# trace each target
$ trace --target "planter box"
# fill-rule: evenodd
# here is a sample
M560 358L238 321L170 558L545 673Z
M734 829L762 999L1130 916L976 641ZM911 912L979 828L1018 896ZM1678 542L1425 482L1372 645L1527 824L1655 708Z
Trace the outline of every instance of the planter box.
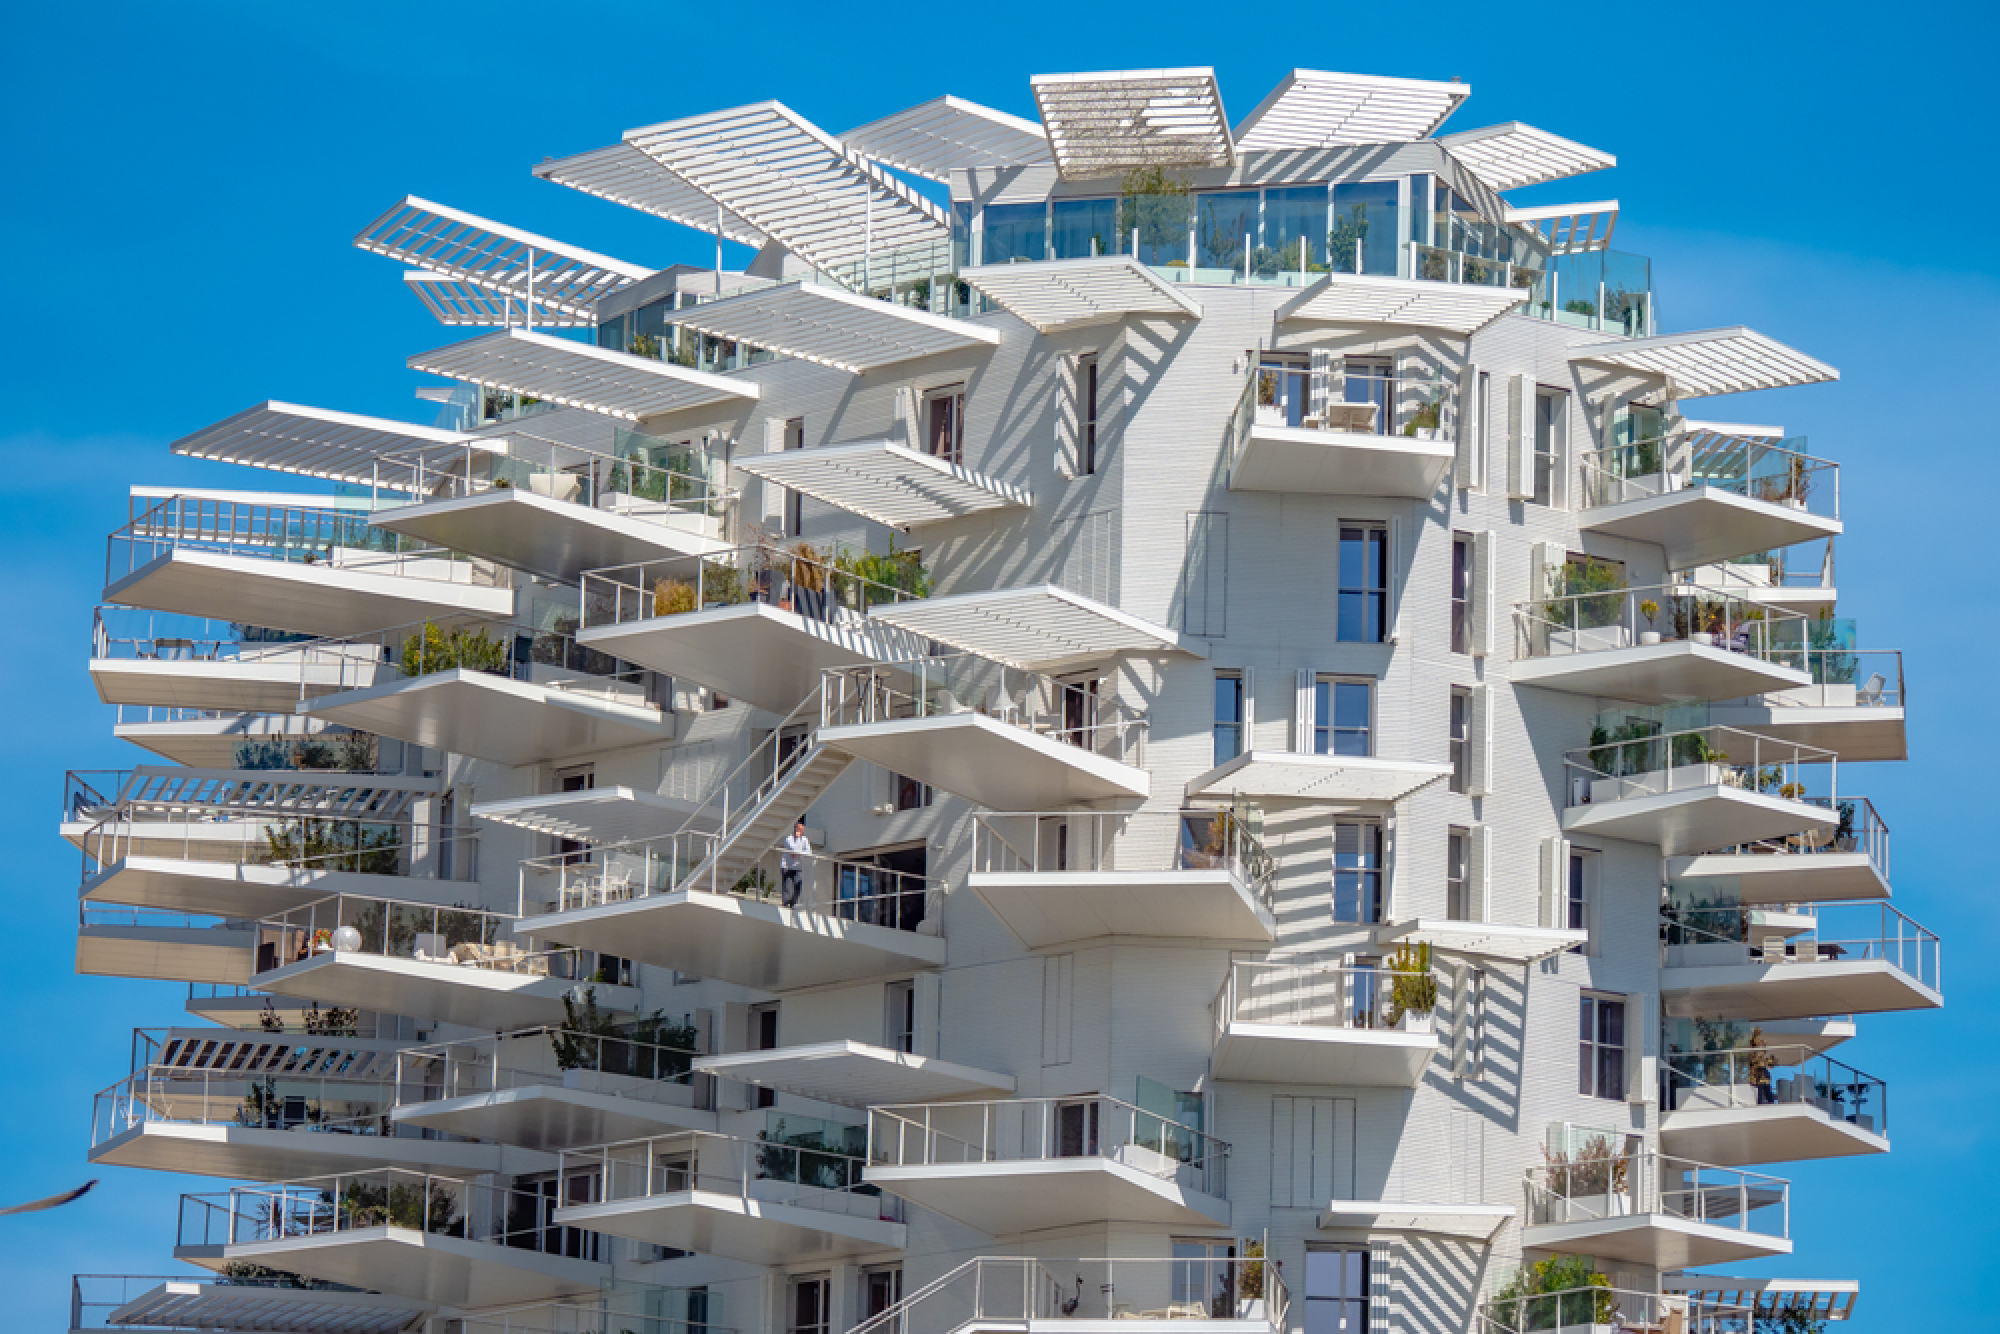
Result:
M1758 1106L1758 1095L1756 1087L1748 1084L1731 1084L1681 1089L1676 1096L1679 1110L1717 1110Z
M1549 631L1548 639L1551 656L1629 647L1632 643L1631 630L1622 624L1602 627L1575 629L1553 629Z
M1625 777L1593 780L1589 787L1589 800L1593 804L1634 797L1660 795L1670 792L1725 785L1732 771L1725 766L1711 763L1682 766Z
M1171 1178L1177 1174L1180 1165L1177 1158L1137 1144L1128 1143L1117 1147L1112 1156L1112 1161L1135 1168L1150 1175L1166 1178Z

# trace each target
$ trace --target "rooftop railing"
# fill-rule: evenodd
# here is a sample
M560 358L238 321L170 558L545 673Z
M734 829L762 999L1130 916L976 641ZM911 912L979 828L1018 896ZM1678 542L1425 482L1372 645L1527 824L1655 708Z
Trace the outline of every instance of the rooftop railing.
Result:
M1225 1197L1228 1145L1197 1129L1119 1099L1101 1095L879 1106L869 1108L869 1165L885 1167L925 1167L1103 1158L1131 1167L1163 1181L1215 1197Z
M1756 1327L1751 1307L1687 1294L1665 1294L1613 1288L1607 1285L1571 1288L1550 1292L1491 1298L1480 1307L1478 1334L1533 1334L1540 1331L1613 1329L1630 1331L1674 1329L1682 1334L1744 1334Z
M1525 1183L1528 1225L1570 1224L1655 1215L1782 1240L1789 1237L1789 1183L1783 1179L1733 1168L1718 1167L1652 1152L1593 1154L1587 1150L1527 1171Z
M502 913L349 894L335 894L259 922L258 974L328 953L360 953L424 963L584 983L625 984L623 969L607 974L595 951L561 947L522 950L510 932L518 918Z
M72 1281L70 1330L123 1330L164 1328L155 1324L133 1325L129 1319L113 1319L125 1306L169 1284L198 1284L237 1290L247 1297L265 1295L274 1302L282 1302L287 1293L310 1291L360 1293L359 1289L289 1274L237 1278L223 1273L182 1273L174 1275L149 1276L131 1275L74 1275Z
M911 1330L948 1330L999 1324L1011 1327L1029 1322L1123 1319L1198 1321L1254 1321L1285 1330L1290 1306L1280 1264L1260 1258L1115 1258L1047 1259L991 1256L972 1259L855 1327L851 1334L902 1334Z
M922 597L928 591L919 566L909 569L910 586L897 586L866 577L847 567L857 559L831 550L821 552L807 544L761 543L737 547L699 557L673 557L584 573L582 627L587 628L633 623L754 603L796 613L806 619L844 625L856 625L871 608Z
M217 1125L243 1128L378 1137L431 1138L413 1127L397 1127L386 1114L394 1099L394 1086L382 1080L353 1079L331 1074L264 1074L150 1065L96 1094L93 1101L92 1148L146 1124Z
M1727 649L1784 667L1804 671L1807 661L1804 645L1808 618L1798 612L1769 607L1746 598L1680 583L1564 593L1516 604L1517 657L1554 658L1645 645L1683 641Z
M646 1101L691 1106L692 1063L699 1054L692 1045L693 1027L686 1028L681 1045L623 1035L583 1032L556 1026L545 1026L407 1048L397 1054L395 1062L395 1104L400 1108L515 1089L540 1087L568 1082L578 1073L605 1077L593 1089Z
M1396 1002L1396 979L1405 976L1387 967L1281 962L1234 961L1212 1006L1218 1037L1233 1023L1318 1028L1384 1030L1431 1022L1432 1010L1407 1010Z
M1816 905L1798 915L1809 919L1810 926L1784 933L1758 929L1757 909L1676 906L1662 910L1662 930L1667 967L1704 967L1733 964L1782 965L1772 980L1806 976L1811 967L1881 960L1931 991L1941 992L1941 942L1938 936L1887 903L1835 903Z
M1645 257L1609 249L1552 255L1546 261L1546 278L1535 285L1529 302L1520 313L1566 325L1628 337L1648 337L1659 333L1655 298L1651 288L1651 261Z
M1840 517L1839 464L1803 453L1803 438L1766 442L1700 430L1687 430L1589 452L1581 458L1584 507L1600 507L1699 489L1715 490L1832 519Z
M588 1174L601 1185L594 1202L619 1202L670 1197L696 1191L765 1204L780 1204L858 1219L902 1221L901 1202L863 1181L864 1158L817 1142L800 1144L691 1131L561 1152L561 1175Z
M1189 809L1176 812L1063 811L1043 812L974 812L974 872L1014 874L1227 870L1242 880L1268 914L1273 911L1274 860L1239 817L1226 809Z
M418 502L459 498L508 489L675 527L698 527L694 520L725 520L738 500L738 493L703 477L652 464L633 449L606 453L519 431L468 440L461 451L448 455L433 445L414 452L385 454L374 464L372 485L380 503L396 503L381 497L381 492L405 493Z
M1671 1054L1661 1060L1662 1110L1701 1111L1737 1110L1767 1107L1816 1107L1833 1119L1882 1136L1888 1135L1888 1088L1886 1082L1803 1046L1760 1046Z
M1652 724L1641 721L1613 733L1600 732L1593 745L1565 753L1566 805L1576 807L1700 788L1725 787L1800 802L1819 795L1826 803L1836 799L1837 756L1834 752L1717 725L1665 733L1648 732Z

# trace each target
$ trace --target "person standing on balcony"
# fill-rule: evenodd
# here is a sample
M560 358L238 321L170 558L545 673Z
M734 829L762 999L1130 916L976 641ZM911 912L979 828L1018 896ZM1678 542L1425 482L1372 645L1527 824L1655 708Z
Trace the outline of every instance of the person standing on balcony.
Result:
M803 819L795 822L793 832L783 841L780 859L781 901L785 908L795 908L802 892L802 855L810 852L810 844Z

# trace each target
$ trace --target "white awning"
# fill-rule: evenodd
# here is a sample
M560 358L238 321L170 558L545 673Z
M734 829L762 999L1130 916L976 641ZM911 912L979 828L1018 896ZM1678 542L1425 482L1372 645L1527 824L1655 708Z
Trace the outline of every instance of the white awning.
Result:
M439 323L449 327L480 328L502 328L526 323L524 306L507 295L426 270L405 270L402 281ZM537 304L532 324L545 328L593 328L597 321L590 315L560 313Z
M355 236L356 247L572 317L593 317L598 299L648 276L654 271L412 196L407 196Z
M1680 398L1697 398L1728 393L1804 385L1839 380L1838 370L1747 328L1737 327L1589 344L1570 348L1569 360L1664 376Z
M666 412L730 400L755 401L760 392L752 381L693 370L557 337L512 328L408 358L409 368L631 421Z
M1376 276L1330 273L1278 308L1274 317L1280 322L1297 320L1357 324L1397 324L1441 329L1466 337L1528 299L1529 290Z
M1564 929L1510 926L1496 923L1420 919L1381 926L1376 937L1383 944L1406 940L1431 944L1437 950L1525 964L1562 953L1587 941L1588 932Z
M435 466L466 455L467 448L505 453L505 440L492 440L366 416L267 401L173 442L171 451L179 454L358 485L370 484L377 459L395 453L399 470L421 462Z
M760 248L769 238L744 219L632 144L621 143L560 159L548 159L532 168L534 176L713 235L719 231L725 240Z
M1236 127L1235 139L1239 151L1324 148L1337 145L1412 142L1431 135L1472 92L1468 84L1295 69Z
M1726 1276L1703 1273L1663 1274L1663 1291L1685 1294L1703 1304L1754 1308L1756 1319L1765 1320L1796 1311L1813 1320L1841 1321L1850 1319L1858 1297L1858 1280L1824 1280Z
M906 529L991 509L1028 507L1032 499L1026 490L992 479L961 466L885 440L774 452L737 458L734 465L743 472L813 497L886 526Z
M1068 181L1102 178L1142 167L1201 168L1234 166L1236 155L1214 70L1207 67L1033 76L1031 82L1040 115L1061 178Z
M1001 168L1050 162L1050 147L1042 128L1038 123L946 94L849 131L840 137L851 150L884 165L940 182L948 182L953 168Z
M1466 1238L1479 1241L1490 1241L1517 1212L1513 1206L1476 1203L1423 1202L1396 1200L1333 1200L1318 1213L1318 1229L1365 1229L1375 1231L1422 1233Z
M948 217L941 208L774 100L628 131L624 139L735 213L821 271L859 263L866 257L949 241Z
M1443 136L1437 141L1495 191L1505 191L1615 167L1616 157L1518 122L1509 123Z
M1043 333L1138 315L1201 319L1203 307L1128 255L967 268L958 275L1014 315Z
M869 297L820 283L794 282L763 288L677 310L672 317L676 323L720 338L733 339L803 360L857 374L919 358L968 348L997 346L1000 334L993 328Z
M1110 606L1050 584L928 598L876 607L869 618L1019 669L1040 670L1110 658L1121 653L1182 653L1207 658L1207 646Z
M1507 207L1505 221L1532 229L1551 245L1553 254L1564 255L1608 249L1618 219L1619 205L1616 200L1576 204L1521 208Z
M1190 780L1185 788L1188 799L1220 799L1238 795L1329 804L1342 807L1370 806L1394 803L1449 776L1450 764L1372 757L1359 757L1272 751L1249 751Z
M141 766L133 769L111 804L91 812L93 820L114 813L126 819L218 811L278 813L301 816L388 821L409 818L416 804L437 795L439 784L436 778L338 774L308 771L245 770L201 770L172 767Z
M694 802L618 786L482 802L471 807L471 815L477 820L513 826L547 836L598 845L623 843L670 834L682 828L697 811Z

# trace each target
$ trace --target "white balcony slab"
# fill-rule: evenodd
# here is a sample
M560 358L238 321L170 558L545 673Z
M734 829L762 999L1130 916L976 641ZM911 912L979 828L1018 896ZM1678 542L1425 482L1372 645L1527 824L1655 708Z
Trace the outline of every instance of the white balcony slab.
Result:
M1575 694L1649 704L1681 700L1721 700L1810 685L1807 673L1722 647L1681 640L1651 645L1633 644L1623 626L1593 630L1549 632L1552 639L1573 635L1578 642L1561 644L1548 656L1519 659L1510 665L1513 683Z
M994 510L1027 508L1031 503L1030 492L946 460L885 440L797 449L738 458L734 466L742 472L801 493L889 527L908 529Z
M1662 791L1661 773L1592 782L1593 801L1565 809L1562 822L1565 832L1658 845L1662 854L1669 857L1778 838L1808 830L1823 830L1830 835L1839 823L1836 815L1825 808L1746 789L1721 781L1722 767L1694 765L1673 771L1675 788Z
M414 1328L430 1310L425 1304L375 1293L199 1281L191 1279L162 1279L157 1285L114 1308L103 1317L103 1327L120 1328L199 1330L211 1334L287 1331L297 1334L397 1334Z
M248 919L268 918L333 894L344 893L448 905L477 901L480 890L478 883L339 871L318 871L266 865L243 865L168 857L131 856L103 868L83 883L80 896L87 902L146 907L197 914Z
M410 1137L334 1133L314 1130L249 1128L235 1125L150 1122L129 1129L89 1149L88 1160L94 1165L130 1167L246 1181L269 1181L384 1168L402 1168L467 1179L487 1173L520 1173L554 1169L557 1164L550 1155L499 1146Z
M1128 255L1031 263L990 265L963 269L959 276L989 299L1042 334L1136 317L1199 320L1203 313L1201 305Z
M1792 1241L1712 1223L1695 1222L1665 1214L1637 1214L1559 1223L1532 1224L1521 1229L1522 1248L1594 1256L1599 1262L1614 1261L1654 1270L1667 1270L1791 1254Z
M82 821L65 821L59 828L64 839L102 861L105 857L146 856L200 861L245 862L269 853L266 830L282 824L282 819L252 818L234 821L214 821L191 824L165 821L108 821L98 824Z
M113 737L126 741L174 763L195 768L219 769L236 768L241 748L268 742L292 743L310 739L334 740L346 732L322 720L289 714L225 714L168 721L133 721L114 724Z
M376 558L376 565L353 568L325 562L282 561L214 552L173 549L105 587L102 600L148 609L251 624L326 637L357 636L391 626L430 620L445 624L471 619L504 619L513 615L513 590L391 572L390 558ZM460 577L472 573L472 566L458 562ZM440 560L426 563L447 567L455 563Z
M1876 1132L1871 1118L1865 1123L1842 1119L1811 1103L1792 1102L1757 1105L1755 1088L1742 1085L1740 1105L1688 1106L1692 1097L1729 1090L1685 1089L1678 1091L1680 1106L1662 1114L1659 1130L1661 1152L1719 1166L1752 1167L1765 1164L1887 1153L1891 1147L1887 1135Z
M1697 887L1722 883L1747 906L1792 903L1825 903L1859 901L1887 901L1891 896L1891 886L1866 852L1815 852L1791 854L1779 852L1762 854L1720 853L1670 859L1666 869L1669 882Z
M75 969L78 974L203 983L247 984L254 969L256 933L249 927L186 927L87 923L79 925Z
M566 676L565 683L524 681L472 669L456 668L309 701L302 711L351 728L512 767L534 765L628 746L667 743L676 733L673 717L647 704L638 685L579 675Z
M973 1094L1014 1093L1017 1084L1013 1076L843 1039L827 1042L697 1058L694 1069L715 1076L826 1101L862 1107L886 1104L933 1101Z
M1520 926L1498 923L1436 919L1418 919L1381 925L1375 934L1379 943L1388 944L1406 941L1427 943L1440 952L1525 965L1554 956L1588 942L1588 931Z
M993 810L1059 809L1091 802L1150 796L1150 774L1145 770L982 714L968 712L821 728L820 743Z
M532 489L516 486L377 511L370 516L373 525L415 538L438 547L463 552L563 583L576 584L586 571L682 556L705 556L727 548L721 537L721 520L693 511L670 511L662 504L657 518L644 518L537 494Z
M1192 870L1043 872L1013 871L970 873L967 884L1027 948L1038 949L1073 941L1124 936L1267 945L1276 938L1274 918L1238 874L1225 868Z
M219 1248L223 1263L245 1262L433 1304L458 1308L525 1304L574 1295L595 1295L612 1278L611 1264L397 1227L382 1226L266 1241L240 1242Z
M575 984L567 979L474 966L438 964L371 954L328 951L257 974L250 980L258 990L315 999L328 1006L339 1005L383 1013L435 1019L489 1032L564 1022L563 996ZM638 991L629 987L595 984L600 1007L625 1013L637 1009Z
M1832 751L1841 762L1902 761L1909 758L1904 708L1853 703L1854 686L1813 686L1752 699L1712 704L1710 722L1782 741Z
M1668 1015L1678 1017L1723 1015L1747 1023L1776 1019L1809 1019L1817 1016L1885 1013L1938 1008L1943 1004L1942 994L1883 959L1822 959L1766 963L1751 962L1747 946L1730 942L1669 947L1660 978L1662 1005Z
M550 1153L564 1150L644 1138L683 1130L716 1131L717 1114L692 1106L693 1091L686 1085L670 1085L575 1069L550 1077L561 1081L403 1105L391 1111L393 1122Z
M199 709L233 713L289 713L302 699L373 684L383 669L379 661L334 661L326 651L316 648L310 661L298 652L281 649L249 650L235 657L217 659L155 658L103 658L91 660L88 669L101 701L111 704ZM371 653L379 660L379 651L367 648L356 653Z
M747 603L631 622L583 628L576 637L579 644L682 680L695 682L783 716L819 685L823 670L912 657L924 651L920 643L868 620L844 619L838 623L812 618L766 603Z
M1303 1024L1268 1024L1231 1020L1218 1034L1211 1060L1211 1072L1216 1079L1252 1082L1395 1088L1416 1088L1440 1047L1436 1032Z
M1857 1036L1858 1026L1852 1018L1813 1018L1805 1019L1764 1021L1760 1026L1770 1047L1802 1050L1807 1055L1820 1055Z
M1577 519L1582 530L1662 547L1667 569L1680 570L1838 535L1843 531L1842 522L1779 502L1762 500L1707 486L1679 488L1584 509Z
M1469 1202L1426 1202L1399 1200L1333 1200L1318 1213L1317 1225L1320 1230L1357 1229L1379 1232L1403 1232L1452 1237L1487 1243L1518 1213L1514 1206Z
M533 935L755 989L775 991L866 980L944 966L947 946L941 937L793 909L774 903L698 891L681 891L527 918L516 925L516 933Z
M526 829L537 834L591 844L623 843L675 832L685 827L713 829L717 818L704 807L698 811L695 802L619 785L568 792L544 794L476 804L470 809L474 819Z
M587 1228L604 1234L764 1266L903 1250L907 1237L905 1224L876 1217L701 1190L691 1190L557 1209L551 1217L559 1224ZM872 1197L856 1196L854 1202L872 1201ZM777 1183L756 1182L752 1189Z
M1230 468L1230 490L1303 494L1430 498L1455 458L1455 446L1448 441L1287 426L1256 421Z
M1342 807L1383 805L1399 801L1450 776L1453 768L1448 764L1375 757L1355 757L1251 750L1190 780L1185 793L1190 799L1246 796L1327 804Z
M864 1180L902 1198L997 1237L1057 1228L1116 1222L1200 1228L1228 1227L1231 1215L1228 1202L1182 1186L1171 1177L1149 1170L1161 1156L1135 1145L1120 1151L1133 1160L1099 1156L898 1166L870 1164L864 1171Z
M1208 657L1208 645L1111 605L1050 584L938 596L878 606L870 612L871 621L900 627L920 641L933 640L981 657L1028 670L1049 672L1107 661L1119 655Z

